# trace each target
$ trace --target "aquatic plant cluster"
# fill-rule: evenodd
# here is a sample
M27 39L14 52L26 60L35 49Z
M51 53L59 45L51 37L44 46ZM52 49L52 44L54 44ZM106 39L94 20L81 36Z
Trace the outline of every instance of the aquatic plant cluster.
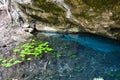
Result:
M27 61L32 60L32 58L37 57L41 58L45 55L43 54L47 54L53 51L53 50L50 46L49 48L49 43L47 42L37 42L34 40L33 39L30 43L26 43L21 46L16 47L13 51L14 53L18 54L18 56L9 58L10 59L5 59L1 57L0 58L0 62L1 64L0 65L6 67L10 67L17 64Z

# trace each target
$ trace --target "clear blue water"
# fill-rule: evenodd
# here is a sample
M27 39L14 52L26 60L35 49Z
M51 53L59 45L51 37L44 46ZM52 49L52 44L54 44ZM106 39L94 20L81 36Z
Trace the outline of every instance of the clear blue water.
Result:
M79 34L78 36L76 35L65 35L65 37L64 38L68 40L72 40L75 41L84 46L92 48L93 50L105 52L105 53L118 51L119 53L120 51L120 43L116 41L111 39L106 39L108 38L98 36L85 34Z
M58 59L52 60L53 62L53 67L49 66L49 68L55 71L57 71L58 72L54 74L50 80L93 80L96 78L101 78L101 80L120 80L120 42L116 40L111 39L99 36L90 34L67 34L49 33L39 33L49 38L48 42L49 41L55 44L56 51L57 51L64 54L64 56L63 56ZM65 44L65 49L60 47L63 44ZM64 41L64 43L62 42L60 41Z
M66 35L64 34L50 33L42 33L49 36L51 36L60 38L64 38L63 39L77 42L81 45L82 45L86 47L92 48L93 50L105 52L105 53L112 52L116 52L116 51L120 52L120 42L116 40L111 39L99 36L91 34L70 34Z

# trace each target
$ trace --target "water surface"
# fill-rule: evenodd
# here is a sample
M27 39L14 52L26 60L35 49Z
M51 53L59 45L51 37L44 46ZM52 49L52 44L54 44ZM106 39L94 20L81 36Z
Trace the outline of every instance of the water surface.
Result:
M120 42L116 40L111 39L95 35L89 34L67 34L49 33L39 33L38 36L43 36L43 35L47 37L49 42L52 44L50 45L54 45L54 48L57 52L62 54L64 56L59 56L61 57L57 58L50 63L52 64L48 67L54 71L57 71L56 74L55 74L51 76L51 80L93 80L96 78L98 78L104 80L120 80Z

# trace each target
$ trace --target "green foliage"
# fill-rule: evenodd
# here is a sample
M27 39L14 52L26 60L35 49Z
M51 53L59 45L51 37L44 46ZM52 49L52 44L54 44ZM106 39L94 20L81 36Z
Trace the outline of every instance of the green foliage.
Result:
M32 57L37 57L42 58L45 53L49 53L54 50L50 47L49 48L49 43L47 42L42 43L44 42L42 42L36 43L34 39L32 42L23 44L22 46L16 47L13 51L19 55L15 58L14 57L10 59L8 59L0 58L0 62L2 66L6 67L10 67L14 65L18 64L25 61L29 61L32 60Z
M49 54L53 55L51 56L55 58L59 58L63 56L64 56L64 55L56 51L53 52Z
M6 67L10 67L19 63L21 63L21 61L20 60L16 60L15 58L8 59L0 58L0 62L2 66Z
M65 44L63 44L63 48L66 49L69 47Z
M76 66L73 70L76 72L81 72L84 68L79 67L81 66Z
M107 75L111 77L115 77L120 79L120 72L118 71L114 72L107 73Z
M76 55L72 53L68 53L68 57L75 60L80 60L80 58Z

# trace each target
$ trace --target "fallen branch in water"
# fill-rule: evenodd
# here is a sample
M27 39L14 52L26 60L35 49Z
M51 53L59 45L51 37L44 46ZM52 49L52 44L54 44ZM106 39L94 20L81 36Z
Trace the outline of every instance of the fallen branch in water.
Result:
M44 74L46 72L48 63L50 61L46 61L42 70L42 74Z

